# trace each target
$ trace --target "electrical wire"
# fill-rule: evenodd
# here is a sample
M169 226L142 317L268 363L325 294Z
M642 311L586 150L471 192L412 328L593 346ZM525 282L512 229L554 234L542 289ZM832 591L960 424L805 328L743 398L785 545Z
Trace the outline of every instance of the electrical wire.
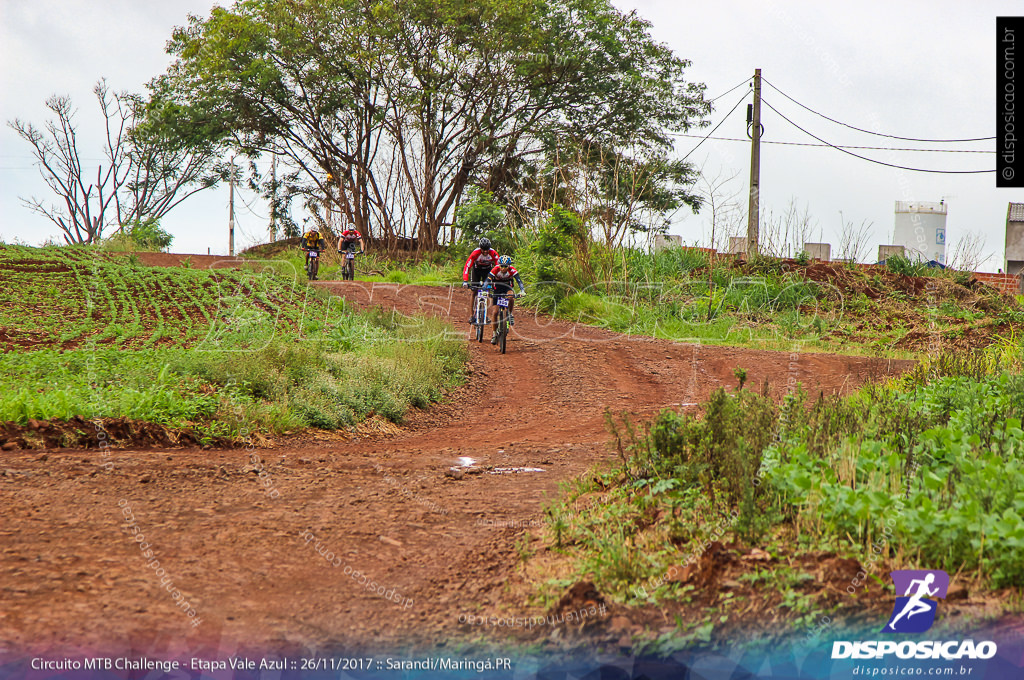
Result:
M260 215L253 210L251 203L247 202L241 192L237 192L238 197L245 207L250 214L259 219L264 220L269 220L269 217Z
M904 141L922 142L931 143L953 143L994 140L996 136L975 138L951 139L929 139L905 137L875 132L850 125L834 119L819 112L803 104L787 94L766 79L762 77L762 81L767 84L780 94L799 106L825 119L842 126L861 132L878 136Z
M898 165L884 162L862 156L830 143L799 126L772 106L762 97L761 102L789 123L809 136L826 145L856 158L888 167L910 171L940 174L973 174L992 173L997 171L995 169L989 170L932 170Z
M934 152L941 153L975 153L994 154L996 151L986 150L937 149L902 148L867 146L841 145L835 145L836 148L845 149L855 149L901 151ZM808 143L777 141L771 141L762 139L761 143L768 144L816 147L826 147L830 144ZM720 141L732 141L749 143L749 139L718 137L709 137L709 139ZM702 138L698 135L676 133L676 136L695 138Z
M708 104L712 103L725 96L729 94L743 85L749 83L751 79L749 77L738 84L722 94L712 99L707 101Z
M680 162L684 161L693 153L721 126L746 98L746 92L733 107L711 131L692 149L684 156Z

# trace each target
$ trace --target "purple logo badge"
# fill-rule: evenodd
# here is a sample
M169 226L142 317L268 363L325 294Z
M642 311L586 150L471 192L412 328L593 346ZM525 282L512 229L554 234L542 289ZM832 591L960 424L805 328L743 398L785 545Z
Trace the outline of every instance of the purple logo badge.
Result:
M945 598L949 584L949 575L943 570L898 570L891 573L897 595L892 614L882 632L891 633L921 633L928 630L934 622L937 605L935 598Z

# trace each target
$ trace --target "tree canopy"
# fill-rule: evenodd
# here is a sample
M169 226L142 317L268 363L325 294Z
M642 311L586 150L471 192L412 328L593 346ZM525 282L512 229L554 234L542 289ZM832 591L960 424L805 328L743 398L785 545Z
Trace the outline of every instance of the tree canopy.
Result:
M567 140L584 140L603 149L632 149L638 152L627 162L633 182L640 173L653 183L661 173L686 180L688 174L658 163L672 146L671 134L703 125L710 106L703 99L703 85L687 82L683 74L689 63L649 37L649 24L633 13L623 14L605 0L242 0L229 9L215 8L208 18L193 17L173 34L168 50L176 58L169 71L155 82L174 104L180 134L211 143L227 140L248 156L276 153L292 166L290 196L312 188L333 203L328 207L375 239L415 238L427 249L437 244L468 187L477 186L502 198L527 189L526 175L537 172L549 155ZM673 196L694 207L700 200L675 188ZM663 199L652 185L645 189L650 206ZM600 189L606 196L619 194L605 183Z

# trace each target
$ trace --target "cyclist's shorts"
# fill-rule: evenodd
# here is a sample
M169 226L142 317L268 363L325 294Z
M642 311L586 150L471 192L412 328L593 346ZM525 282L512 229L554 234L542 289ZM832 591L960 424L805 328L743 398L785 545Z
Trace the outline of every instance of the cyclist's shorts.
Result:
M507 294L513 292L514 289L511 283L493 282L493 288L490 295L492 299L498 296Z
M470 269L470 276L469 280L471 284L481 283L485 280L490 271L489 267L478 268L477 266Z

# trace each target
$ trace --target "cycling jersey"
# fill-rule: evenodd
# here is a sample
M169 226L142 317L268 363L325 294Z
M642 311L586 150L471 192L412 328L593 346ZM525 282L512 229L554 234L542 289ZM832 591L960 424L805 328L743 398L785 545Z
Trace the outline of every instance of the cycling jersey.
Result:
M363 238L360 232L354 229L347 229L341 233L340 238L342 242L342 249L354 242Z
M471 254L465 263L463 275L463 281L469 281L470 269L488 271L497 264L499 253L495 250L483 251L476 249ZM483 279L483 276L478 277Z
M320 233L308 232L303 237L301 243L302 248L313 250L322 250L326 249L326 241Z
M513 290L512 281L514 280L519 286L521 291L525 290L525 287L520 276L514 267L510 266L503 273L500 266L496 266L488 272L487 281L493 281L497 290L499 288L504 292L510 292Z

